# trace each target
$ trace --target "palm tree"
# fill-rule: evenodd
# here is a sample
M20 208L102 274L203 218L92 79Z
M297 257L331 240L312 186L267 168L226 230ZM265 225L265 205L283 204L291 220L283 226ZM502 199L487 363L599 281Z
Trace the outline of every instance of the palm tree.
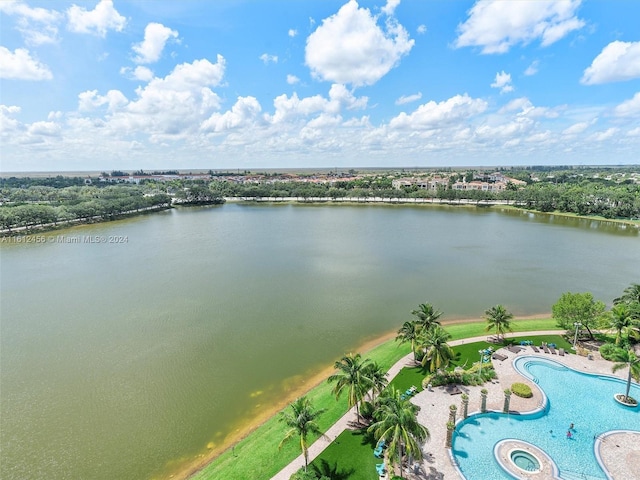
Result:
M420 304L417 309L410 312L418 318L417 322L421 327L423 331L428 330L432 325L436 324L440 325L439 318L442 314L442 312L435 310L432 304L428 303Z
M623 295L613 300L613 304L617 305L621 303L626 303L628 304L636 302L640 302L640 284L634 283L636 284L632 284L623 291Z
M348 405L350 408L355 405L358 420L360 418L359 409L359 405L365 394L373 384L366 374L370 360L367 359L363 361L359 353L354 354L350 353L334 364L335 369L339 371L327 378L328 383L336 383L332 392L336 395L336 399L339 399L343 392L347 390L348 400Z
M431 373L441 368L445 368L454 357L454 352L446 342L452 337L440 325L433 325L420 339L420 344L425 352L422 362L423 367L427 367Z
M384 394L379 400L381 404L374 417L378 420L368 428L368 432L373 433L378 442L383 439L388 443L389 460L392 465L398 464L402 465L403 452L418 460L422 459L421 443L428 439L430 435L428 429L419 423L416 416L419 408L407 399L402 397L402 392L392 386Z
M278 448L282 448L283 444L295 436L299 436L301 448L305 461L305 471L307 470L308 462L308 442L307 438L309 434L315 434L320 435L322 434L316 422L318 416L324 413L325 409L314 410L310 400L303 396L295 400L290 406L292 412L282 411L280 421L284 422L290 429L287 431Z
M416 340L418 336L417 322L406 321L398 331L397 333L396 340L400 340L401 345L402 344L407 342L411 342L411 349L413 353L414 357L414 361L416 361Z
M485 331L489 331L495 329L499 339L503 339L505 331L512 331L510 324L510 320L513 319L513 314L507 311L505 307L499 304L485 311L485 319L488 324Z
M619 370L625 368L629 368L625 396L625 401L628 403L634 403L629 395L632 377L636 382L640 382L640 358L635 355L634 350L630 348L628 349L620 349L613 353L613 361L619 362L613 365L612 370L614 373Z
M622 337L622 331L628 331L634 326L634 322L631 316L631 312L628 304L624 303L619 303L613 307L611 311L610 322L611 326L616 332L615 344L619 347Z
M365 375L367 379L371 382L372 391L372 401L375 400L375 394L376 392L380 395L388 383L384 369L376 362L370 362L365 367Z

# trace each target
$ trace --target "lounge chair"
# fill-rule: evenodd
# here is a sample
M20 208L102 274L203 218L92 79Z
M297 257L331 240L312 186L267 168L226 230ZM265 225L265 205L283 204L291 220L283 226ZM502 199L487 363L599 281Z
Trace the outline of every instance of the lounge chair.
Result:
M506 355L498 354L499 353L494 353L492 357L492 358L496 360L503 361L508 358Z
M510 345L506 348L513 353L519 353L522 349L519 347L511 345Z
M382 458L383 456L383 448L381 447L377 447L374 451L374 456L377 458Z
M461 394L462 392L457 385L448 385L446 388L447 393L448 393L451 395Z
M383 476L385 472L385 467L384 463L380 463L382 464L376 464L376 470L379 476Z
M552 355L553 353L555 356L556 352L556 351L554 347L552 346L550 346L548 347Z
M564 356L565 354L565 350L563 348L559 348L558 353L560 356Z
M544 352L545 353L549 354L550 352L548 347L546 346L548 345L542 345L542 349Z
M540 353L540 350L536 346L532 344L531 347L535 353Z

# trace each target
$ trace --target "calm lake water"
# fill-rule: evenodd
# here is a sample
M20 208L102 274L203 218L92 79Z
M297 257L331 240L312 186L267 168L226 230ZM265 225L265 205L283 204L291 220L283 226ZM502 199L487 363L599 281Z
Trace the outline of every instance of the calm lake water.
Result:
M253 205L229 204L220 207L179 209L121 221L49 233L77 243L3 244L0 251L1 294L0 475L1 479L147 479L167 471L173 461L194 456L210 442L219 443L240 424L302 382L366 340L399 327L419 303L431 301L450 318L480 317L486 309L500 302L517 315L545 313L564 291L589 291L608 304L639 277L640 239L637 229L609 223L485 209L446 207ZM126 243L86 243L80 240L87 236L125 236Z

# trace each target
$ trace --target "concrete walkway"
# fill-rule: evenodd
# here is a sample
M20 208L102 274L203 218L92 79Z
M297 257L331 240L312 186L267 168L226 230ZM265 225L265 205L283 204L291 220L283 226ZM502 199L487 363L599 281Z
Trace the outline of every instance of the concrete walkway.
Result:
M423 480L434 478L461 478L449 458L448 451L445 447L446 429L445 424L448 417L448 410L453 398L441 388L429 392L425 390L413 397L412 402L423 407L417 417L421 424L428 426L431 436L431 440L427 445L432 447L425 455L425 459L422 466L423 472L419 478ZM320 438L309 447L308 454L310 463L356 419L355 406L342 417ZM289 480L290 476L304 466L304 458L301 454L272 478L272 480ZM501 410L504 387L497 382L493 384L487 384L480 387L467 387L471 390L486 388L490 390L489 397L500 397L500 405L487 404L489 409ZM404 367L415 365L412 352L393 365L386 376L390 382ZM505 338L532 336L564 334L565 330L550 330L546 331L518 332L505 334ZM483 341L487 341L488 336L483 336L458 340L450 342L449 346L455 346ZM512 396L512 409L516 410L518 406L516 396ZM476 408L470 398L469 411L479 410L479 404ZM535 394L531 403L541 401L541 396L538 392L537 400ZM496 364L506 363L495 361L496 373L501 377ZM513 382L507 381L504 385L509 385ZM569 355L565 358L568 358L576 355ZM495 395L494 389L500 395ZM524 408L529 411L534 408Z

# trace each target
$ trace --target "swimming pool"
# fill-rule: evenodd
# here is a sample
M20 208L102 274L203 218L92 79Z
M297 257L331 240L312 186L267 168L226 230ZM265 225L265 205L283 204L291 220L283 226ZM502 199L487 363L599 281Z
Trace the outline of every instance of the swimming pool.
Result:
M623 407L614 400L613 395L625 391L626 382L610 376L588 374L571 369L551 360L537 357L523 356L515 360L514 365L517 370L540 386L546 396L545 408L535 413L520 415L510 415L499 413L476 414L459 423L453 436L452 451L462 473L467 480L512 479L496 462L493 451L496 444L507 437L529 442L546 452L557 465L561 478L606 479L605 475L597 462L594 452L595 438L610 430L640 430L640 408ZM632 382L630 395L640 399L640 387ZM571 422L575 425L570 439L566 435Z

